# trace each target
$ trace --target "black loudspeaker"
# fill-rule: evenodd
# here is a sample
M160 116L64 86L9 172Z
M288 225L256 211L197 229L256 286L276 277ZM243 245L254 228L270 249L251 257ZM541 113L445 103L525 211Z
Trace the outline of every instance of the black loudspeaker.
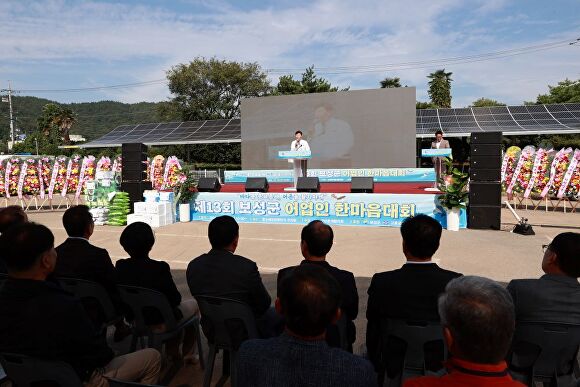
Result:
M147 146L141 143L129 143L125 144L122 144L122 158L123 168L127 163L136 162L143 162L147 161Z
M470 170L477 169L496 169L501 170L501 165L502 161L500 156L473 156L473 154L470 158Z
M488 156L501 157L501 148L500 144L471 144L471 157L478 156Z
M468 211L468 227L471 229L490 229L499 230L501 223L501 206L476 206L470 205Z
M217 177L203 177L199 179L198 183L197 188L199 192L218 192L221 190L221 186Z
M147 179L147 174L146 170L141 169L137 170L127 168L123 165L122 172L122 181L142 181Z
M469 186L469 205L472 206L482 205L485 206L501 206L501 184L497 182L471 182Z
M248 177L246 180L245 187L245 191L248 192L268 192L269 188L268 180L264 177Z
M299 177L297 181L297 192L319 192L320 190L320 183L318 177Z
M351 177L351 193L372 193L374 189L374 177Z
M151 190L152 186L151 182L136 181L130 182L123 181L121 184L121 190L128 193L131 204L131 209L133 203L143 201L143 194L144 190Z
M499 182L501 178L501 169L475 169L470 169L470 178L472 182Z
M502 138L502 132L486 132L482 133L471 133L471 144L501 144Z

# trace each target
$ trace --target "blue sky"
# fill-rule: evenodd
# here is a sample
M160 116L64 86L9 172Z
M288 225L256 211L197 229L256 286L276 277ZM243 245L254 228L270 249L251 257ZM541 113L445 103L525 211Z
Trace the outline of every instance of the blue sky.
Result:
M509 104L519 104L547 91L547 86L565 78L580 79L580 43L490 60L467 63L443 63L438 59L482 54L580 38L580 2L576 0L520 0L439 0L435 1L331 0L289 1L223 0L123 1L5 0L0 3L0 88L6 88L10 79L17 90L45 90L87 88L155 81L143 86L71 92L24 92L20 95L34 95L64 102L98 101L105 99L125 102L160 101L170 97L164 78L166 70L179 63L185 63L198 56L259 63L263 69L290 69L298 75L307 66L314 65L318 73L337 85L354 89L375 88L385 76L399 76L404 84L417 87L417 99L428 101L426 75L439 67L453 72L453 107L466 106L479 97L493 98ZM432 60L436 63L403 69L402 63ZM275 85L279 74L272 72L269 76ZM348 70L340 74L336 67L344 67Z

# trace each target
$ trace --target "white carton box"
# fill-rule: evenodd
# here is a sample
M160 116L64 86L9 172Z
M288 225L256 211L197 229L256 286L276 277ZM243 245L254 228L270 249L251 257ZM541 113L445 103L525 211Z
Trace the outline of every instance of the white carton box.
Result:
M173 202L174 200L174 196L175 196L174 192L170 191L160 191L159 194L159 201L164 202Z
M159 200L159 192L155 190L145 190L143 194L144 201L147 202L158 202Z
M147 214L156 215L165 215L166 211L166 207L165 203L155 202L147 202L145 203L146 207L146 212Z
M127 225L137 222L142 222L146 223L150 225L152 220L152 216L151 215L143 214L128 214L127 217Z
M151 215L151 223L148 224L153 228L161 227L166 225L166 222L165 215Z
M134 213L137 214L146 214L147 212L147 204L149 203L143 202L135 202L134 205Z

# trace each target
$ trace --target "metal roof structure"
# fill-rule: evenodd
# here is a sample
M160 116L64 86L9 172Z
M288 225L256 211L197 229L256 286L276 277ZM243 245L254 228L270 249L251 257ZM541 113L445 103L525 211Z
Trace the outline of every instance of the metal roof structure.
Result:
M465 137L475 132L502 131L504 135L526 135L547 134L580 133L580 103L563 104L510 106L460 108L416 109L416 138L432 137L437 130L442 130L447 137ZM82 148L118 147L125 143L143 143L149 146L156 145L229 143L241 143L241 119L223 119L216 120L142 124L118 126L109 133L98 139L78 146Z

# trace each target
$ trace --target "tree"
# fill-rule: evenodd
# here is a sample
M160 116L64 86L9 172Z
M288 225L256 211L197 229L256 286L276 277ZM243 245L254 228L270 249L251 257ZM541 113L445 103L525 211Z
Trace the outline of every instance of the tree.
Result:
M580 79L575 81L566 79L563 81L559 82L557 86L549 86L549 94L543 94L538 95L536 102L538 104L568 103L580 103Z
M318 93L323 92L334 92L339 91L339 88L331 85L329 81L323 78L319 78L315 73L314 66L309 66L302 75L301 80L295 80L292 75L285 75L280 78L275 90L275 94L283 95L296 94ZM345 91L349 89L348 87L340 91Z
M437 106L430 102L426 102L416 101L416 109L430 109L437 108Z
M490 99L482 97L473 102L471 106L474 107L481 107L500 106L505 106L505 104L493 99Z
M452 72L445 73L445 69L441 69L434 72L428 75L429 80L429 88L428 93L431 99L431 102L438 107L443 108L451 108L451 78Z
M45 136L50 137L52 133L56 132L56 143L60 142L58 137L62 136L64 145L70 144L70 130L71 128L77 120L77 116L70 108L61 106L61 105L54 103L47 103L42 109L42 115L37 120L37 127Z
M165 103L159 113L163 114L179 112L182 120L199 120L228 119L240 116L240 102L243 97L257 97L265 95L271 92L271 87L266 75L257 63L245 63L221 60L214 58L208 60L199 57L187 64L178 64L167 71L167 78L169 82L169 90L174 96L170 103L174 106L169 107Z
M401 88L400 79L399 77L390 78L392 77L386 77L385 79L380 81L381 88Z

